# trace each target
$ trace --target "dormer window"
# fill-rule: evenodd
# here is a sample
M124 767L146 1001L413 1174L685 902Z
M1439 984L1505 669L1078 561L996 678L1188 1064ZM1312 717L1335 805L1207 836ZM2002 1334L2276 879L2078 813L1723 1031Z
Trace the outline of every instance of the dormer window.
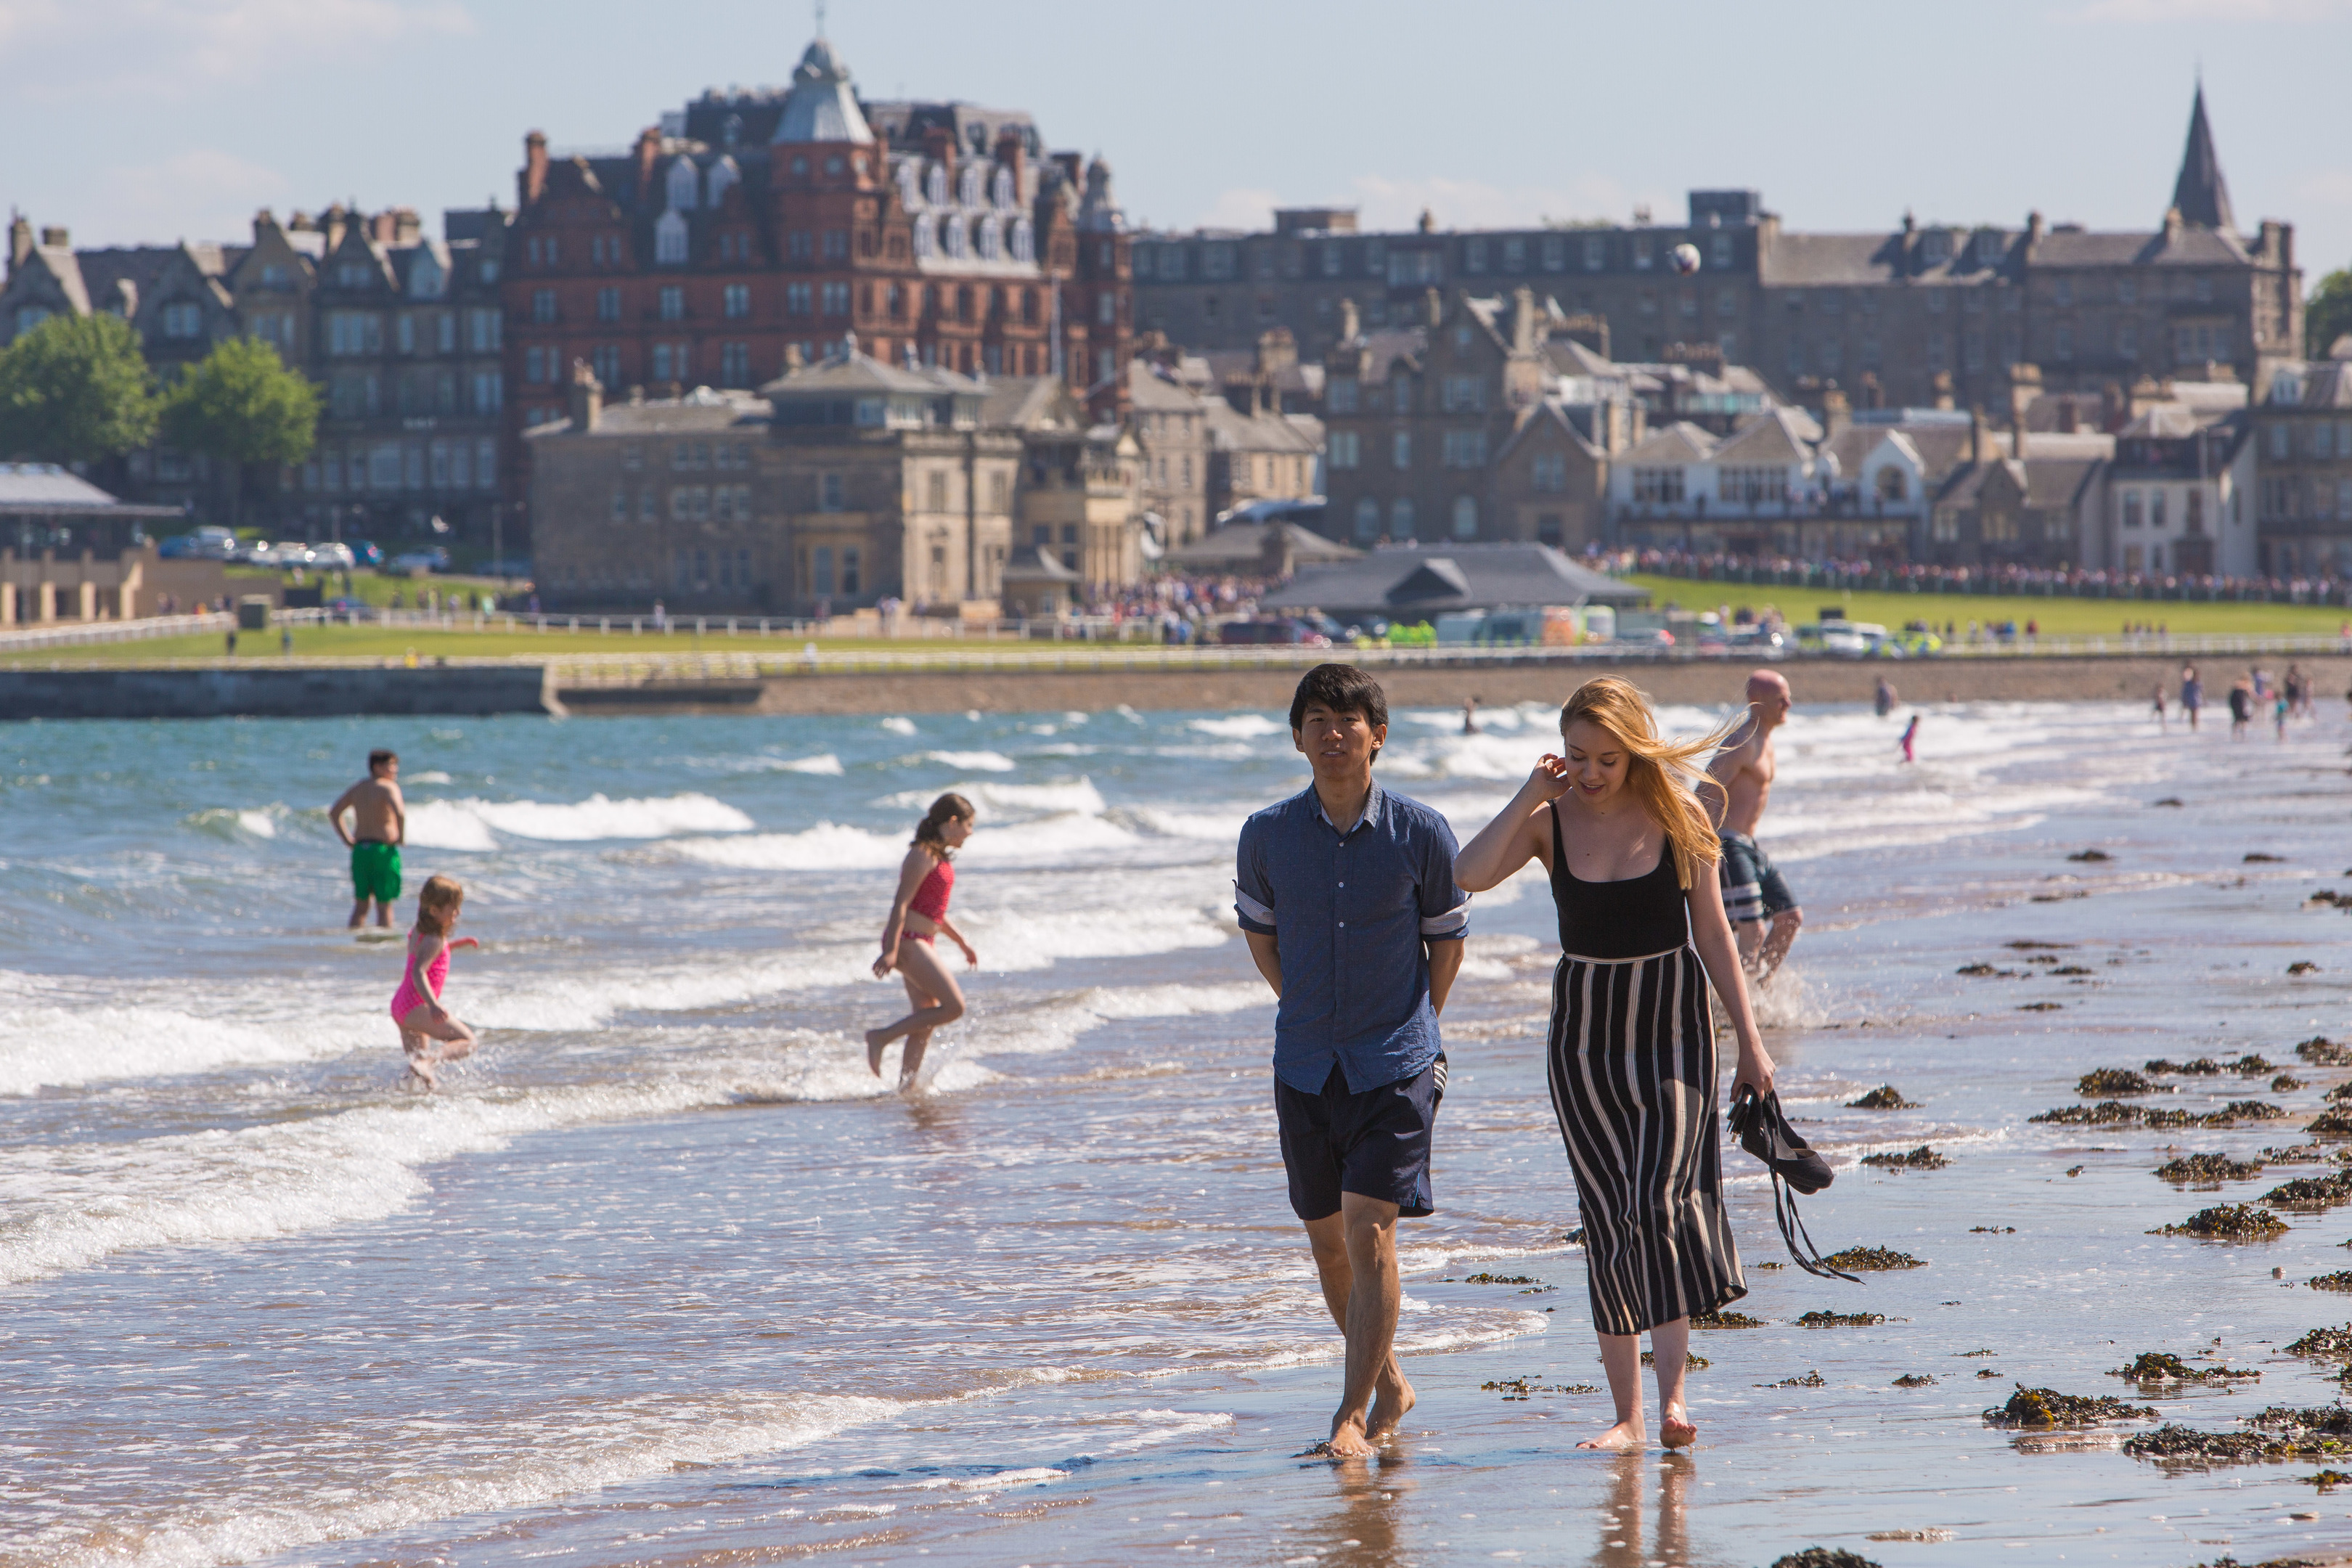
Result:
M339 286L348 289L362 289L369 285L372 268L365 262L345 261L339 267L337 276Z
M428 252L419 257L412 268L409 291L412 297L419 299L438 299L445 291L446 276Z
M680 158L672 164L667 179L667 205L674 211L691 211L698 204L699 183L698 172L691 159Z
M1024 217L1015 220L1012 227L1011 247L1013 260L1024 262L1034 261L1034 231L1031 221Z
M943 236L947 253L951 258L961 259L968 255L970 247L970 235L964 223L951 219L946 223Z
M993 261L1000 258L1003 251L1003 232L1000 219L992 214L982 220L979 229L979 249L982 258Z
M261 287L271 289L284 289L290 287L290 279L288 268L280 264L268 264L261 270Z
M898 173L898 180L901 205L910 212L922 205L921 172L912 160L900 163Z
M948 174L944 164L933 163L925 175L925 192L928 202L934 206L946 205L949 198Z
M193 339L201 335L203 329L202 308L194 302L176 302L165 305L162 313L163 334L169 339Z
M961 205L971 207L982 205L984 173L978 164L967 164L961 172L959 180L959 199Z
M1979 231L1975 239L1976 260L1981 265L1990 265L2000 261L2005 247L2005 237L1998 231Z
M845 163L840 155L836 154L826 158L825 171L828 175L837 177L845 172Z
M672 210L663 214L655 226L656 259L658 264L683 264L688 258L688 225L678 212Z
M1923 237L1923 258L1929 265L1939 265L1950 259L1950 236L1944 230L1929 230Z
M992 184L993 205L1001 209L1010 208L1015 204L1017 197L1013 172L1008 168L999 168L994 174Z

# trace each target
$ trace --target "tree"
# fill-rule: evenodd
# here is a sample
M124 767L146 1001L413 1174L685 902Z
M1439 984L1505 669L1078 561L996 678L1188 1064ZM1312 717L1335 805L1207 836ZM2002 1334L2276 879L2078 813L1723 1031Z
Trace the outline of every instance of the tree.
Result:
M181 450L204 453L235 465L257 464L286 465L302 461L313 448L320 409L315 389L307 378L287 367L270 344L251 337L222 342L168 392L162 426L167 439Z
M2336 270L2324 277L2306 303L2306 333L2309 358L2324 359L2337 338L2352 331L2352 268Z
M118 315L99 313L88 316L54 316L20 336L0 356L0 456L56 463L90 463L116 458L147 444L157 427L159 405L154 378L142 355L138 333Z

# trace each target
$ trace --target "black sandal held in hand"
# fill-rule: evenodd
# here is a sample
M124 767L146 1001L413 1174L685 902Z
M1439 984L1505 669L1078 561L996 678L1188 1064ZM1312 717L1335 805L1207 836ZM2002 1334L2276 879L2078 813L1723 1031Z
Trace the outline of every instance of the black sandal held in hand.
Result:
M1773 1180L1776 1218L1792 1260L1801 1268L1816 1276L1861 1283L1855 1277L1836 1268L1822 1259L1800 1219L1794 1196L1783 1192L1783 1184L1809 1196L1830 1186L1834 1176L1830 1167L1790 1125L1779 1104L1776 1092L1759 1095L1751 1084L1740 1084L1727 1114L1727 1123L1739 1139L1742 1148L1766 1164Z

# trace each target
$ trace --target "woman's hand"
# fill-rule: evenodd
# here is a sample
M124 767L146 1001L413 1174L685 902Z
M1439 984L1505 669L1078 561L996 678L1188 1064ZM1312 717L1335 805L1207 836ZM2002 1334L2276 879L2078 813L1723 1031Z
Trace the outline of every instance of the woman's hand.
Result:
M894 944L884 949L872 965L872 971L877 979L886 977L896 967L898 961L898 947Z
M1742 1083L1754 1086L1759 1097L1772 1093L1776 1079L1776 1066L1758 1037L1740 1042L1734 1081L1734 1095Z
M969 967L976 970L981 964L977 952L969 943L959 941L958 944Z
M1561 756L1547 752L1538 760L1522 792L1547 803L1566 795L1572 786L1570 777L1570 765Z

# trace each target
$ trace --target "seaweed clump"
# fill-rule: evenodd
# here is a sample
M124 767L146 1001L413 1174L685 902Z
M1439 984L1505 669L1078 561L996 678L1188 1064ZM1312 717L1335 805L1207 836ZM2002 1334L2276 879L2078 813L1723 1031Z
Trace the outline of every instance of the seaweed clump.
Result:
M2289 1227L2269 1210L2242 1204L2212 1206L2198 1212L2178 1226L2168 1225L2148 1234L2173 1235L2178 1234L2231 1239L2267 1239L2284 1233Z
M2306 1087L2304 1082L2287 1072L2281 1072L2273 1077L2269 1085L2271 1091L2278 1093L2293 1092Z
M1926 1262L1904 1253L1882 1247L1855 1246L1829 1256L1824 1261L1832 1268L1861 1271L1883 1271L1914 1268L1927 1266Z
M1906 1100L1895 1087L1889 1083L1878 1087L1848 1104L1849 1108L1880 1110L1918 1108L1919 1103Z
M1854 1552L1843 1549L1827 1548L1816 1545L1799 1552L1787 1553L1776 1560L1769 1568L1879 1568L1879 1564Z
M2352 1172L2339 1172L2326 1176L2299 1177L2284 1183L2263 1195L2261 1201L2295 1207L2324 1208L2352 1203Z
M1951 1163L1949 1159L1931 1147L1924 1145L1910 1152L1899 1153L1883 1152L1862 1156L1860 1163L1866 1166L1885 1169L1942 1169Z
M2145 1071L2153 1075L2187 1076L2220 1076L2225 1070L2222 1065L2210 1058L2199 1058L2187 1062L2176 1063L2165 1058L2155 1058L2145 1063Z
M1785 1378L1774 1384L1756 1385L1764 1388L1818 1388L1826 1386L1825 1381L1816 1370L1810 1370L1807 1373Z
M2308 1331L2284 1347L2286 1353L2326 1360L2352 1361L2352 1324L2344 1327L2316 1329Z
M2307 1063L2316 1066L2352 1066L2352 1046L2335 1042L2323 1036L2313 1037L2298 1044L2294 1048L2295 1055Z
M1461 1281L1465 1283L1486 1285L1531 1285L1538 1282L1532 1277L1518 1275L1502 1275L1482 1272L1465 1278Z
M2282 1108L2266 1102L2252 1100L2230 1101L2220 1112L2211 1113L2207 1119L2209 1125L2236 1120L2263 1121L2284 1119L2288 1113Z
M2176 1183L2199 1183L2245 1180L2263 1170L2263 1162L2257 1160L2238 1160L2218 1153L2198 1153L2178 1157L2157 1168L2155 1174L2161 1180Z
M1795 1321L1797 1326L1807 1328L1819 1328L1878 1325L1886 1321L1883 1314L1866 1312L1847 1314L1813 1310L1801 1315Z
M1712 1364L1709 1359L1694 1352L1686 1352L1686 1370L1705 1370ZM1654 1366L1655 1363L1654 1352L1646 1351L1642 1353L1642 1364Z
M1934 1385L1937 1380L1931 1374L1916 1373L1907 1373L1893 1380L1893 1386L1909 1389Z
M2020 1384L2003 1406L1985 1409L1983 1418L1988 1424L2021 1429L2046 1429L2063 1426L2084 1426L2112 1420L2154 1419L2158 1413L2151 1406L2135 1405L2111 1396L2067 1395L2048 1388L2029 1389Z
M1499 1392L1507 1402L1529 1400L1536 1394L1591 1394L1598 1391L1595 1385L1588 1384L1547 1385L1536 1383L1530 1377L1522 1377L1487 1382L1481 1385L1482 1391Z
M2137 1383L2224 1383L2235 1380L2260 1380L2261 1372L2219 1366L2205 1368L2191 1367L2171 1352L2141 1352L2128 1365L2111 1370L2108 1374Z
M2235 1462L2294 1457L2291 1452L2278 1447L2273 1439L2256 1432L2208 1433L2175 1424L2168 1424L2150 1432L2135 1434L2121 1444L2122 1451L2130 1457L2177 1461Z
M2352 1115L2340 1109L2327 1110L2305 1125L2305 1131L2315 1134L2352 1135Z
M2141 1073L2121 1068L2099 1068L2084 1074L2078 1079L2077 1091L2085 1097L2147 1094L2156 1091L2158 1086Z
M1734 1330L1767 1327L1765 1321L1736 1310L1690 1314L1688 1321L1689 1327L1694 1330Z
M2307 1287L2312 1289L2341 1292L2352 1292L2352 1270L2339 1270L2333 1273L2315 1277L2306 1281Z

